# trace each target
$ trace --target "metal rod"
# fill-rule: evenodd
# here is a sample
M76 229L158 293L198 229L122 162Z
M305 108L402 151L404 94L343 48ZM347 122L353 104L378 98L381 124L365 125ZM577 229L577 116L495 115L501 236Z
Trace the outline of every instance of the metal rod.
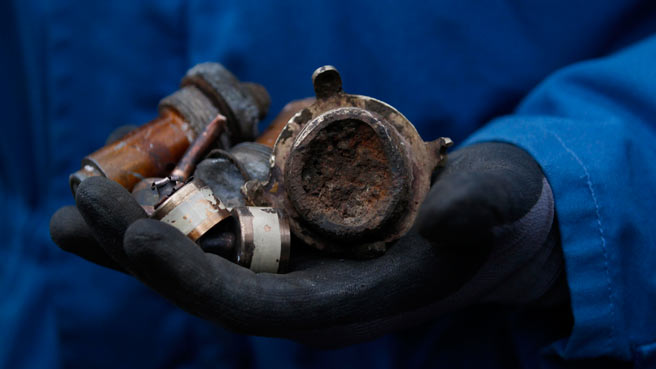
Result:
M212 145L218 138L225 128L227 121L226 117L219 113L206 127L203 132L199 135L189 147L180 161L171 173L171 178L174 178L183 182L192 175L196 165L198 162L207 152Z

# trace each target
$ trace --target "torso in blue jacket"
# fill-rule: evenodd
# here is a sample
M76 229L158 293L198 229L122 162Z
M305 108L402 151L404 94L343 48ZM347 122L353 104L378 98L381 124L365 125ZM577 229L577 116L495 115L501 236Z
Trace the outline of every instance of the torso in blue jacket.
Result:
M527 367L632 363L644 367L656 367L656 157L656 37L656 6L646 1L490 1L477 3L446 1L420 3L377 1L220 1L201 0L115 1L110 2L17 0L2 3L2 100L3 124L0 191L2 209L0 262L0 368L63 368L356 367L438 366ZM186 68L203 61L220 61L240 78L264 84L272 95L271 117L289 100L312 95L310 74L319 65L332 64L340 68L347 92L373 96L396 107L416 125L425 140L448 135L457 142L506 141L523 147L539 161L553 189L565 256L572 316L486 306L444 316L429 327L415 328L371 342L335 351L318 351L284 340L238 336L184 313L136 281L56 249L48 235L48 218L58 207L73 201L66 176L78 168L80 158L102 145L106 136L118 125L143 123L155 117L158 100L175 90ZM570 318L569 331L554 329Z

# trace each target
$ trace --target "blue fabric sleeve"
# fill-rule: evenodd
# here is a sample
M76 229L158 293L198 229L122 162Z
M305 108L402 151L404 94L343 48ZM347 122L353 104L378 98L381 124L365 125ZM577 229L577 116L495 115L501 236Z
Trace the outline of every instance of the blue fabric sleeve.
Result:
M501 141L515 144L530 152L542 167L553 189L565 256L567 277L571 294L571 304L575 322L570 336L552 345L549 351L563 359L579 359L603 356L643 363L656 362L656 220L652 215L656 207L656 73L654 61L656 54L656 35L613 55L572 65L553 74L524 99L513 115L495 120L471 136L465 144L487 141Z

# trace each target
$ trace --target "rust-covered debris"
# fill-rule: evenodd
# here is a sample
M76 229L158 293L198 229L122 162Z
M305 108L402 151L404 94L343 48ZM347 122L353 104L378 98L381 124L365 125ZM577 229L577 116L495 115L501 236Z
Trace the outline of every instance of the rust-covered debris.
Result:
M320 250L358 257L371 257L384 252L388 243L401 237L412 227L420 205L429 191L432 171L446 162L446 149L453 144L448 137L425 143L410 122L392 106L370 97L344 93L339 72L332 66L317 68L312 77L316 97L293 101L286 106L263 134L256 138L257 122L263 118L269 105L269 96L261 85L241 82L218 63L202 63L189 70L178 91L161 101L159 117L117 141L100 149L83 160L81 169L69 178L73 194L81 181L89 176L103 175L119 183L129 190L150 216L171 225L201 245L208 252L216 253L256 272L282 273L288 266L292 233L303 242Z
M84 158L80 170L72 174L69 181L73 195L81 181L90 176L101 175L110 178L130 190L140 181L149 177L164 177L171 172L195 138L203 132L210 121L219 114L226 116L226 122L218 140L213 140L213 145L217 147L228 148L237 143L254 140L257 132L257 123L265 116L269 106L269 96L264 87L253 83L241 82L219 63L202 63L189 70L182 81L180 89L162 100L159 105L159 116L121 139L104 147Z
M385 250L385 244L399 238L409 230L413 223L420 205L429 190L431 172L446 161L446 148L452 145L450 138L443 138L430 142L423 141L412 124L399 112L388 104L370 97L344 93L339 72L333 66L324 66L314 71L313 78L316 101L292 117L282 131L273 149L271 171L267 181L249 181L243 189L251 203L281 208L289 215L291 231L306 243L323 250L360 256L376 255Z

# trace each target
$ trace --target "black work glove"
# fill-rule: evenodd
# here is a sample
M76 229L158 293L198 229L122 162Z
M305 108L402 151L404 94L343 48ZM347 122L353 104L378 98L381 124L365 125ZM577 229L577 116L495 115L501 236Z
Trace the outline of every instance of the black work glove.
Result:
M562 291L563 260L559 245L551 190L537 163L522 149L503 143L483 143L452 152L447 166L435 175L433 186L417 218L416 226L379 258L361 261L330 258L297 243L293 245L291 272L284 274L255 273L216 255L207 253L172 226L147 218L129 193L116 183L101 177L88 178L79 186L76 199L77 207L61 208L51 219L51 236L60 247L99 264L130 273L185 310L235 331L248 334L291 338L324 346L338 346L365 340L433 318L443 313L478 303L528 304L561 303L566 296L552 291Z

